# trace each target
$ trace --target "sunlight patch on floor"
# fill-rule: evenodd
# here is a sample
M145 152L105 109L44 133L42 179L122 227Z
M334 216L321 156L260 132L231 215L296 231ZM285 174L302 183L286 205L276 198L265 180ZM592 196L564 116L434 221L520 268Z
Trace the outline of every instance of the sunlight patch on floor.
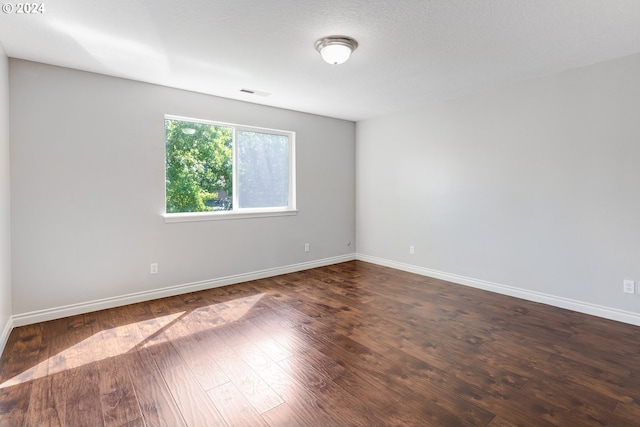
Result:
M257 303L264 294L258 294L246 297L207 306L200 307L189 312L184 311L120 326L102 331L91 336L6 381L0 385L0 389L16 385L106 359L124 354L138 347L146 347L173 340L178 340L186 335L200 332L239 320Z

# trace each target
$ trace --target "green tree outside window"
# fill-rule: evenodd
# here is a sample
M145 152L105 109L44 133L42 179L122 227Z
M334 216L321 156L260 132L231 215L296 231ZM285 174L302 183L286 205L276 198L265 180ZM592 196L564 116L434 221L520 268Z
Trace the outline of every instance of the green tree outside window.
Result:
M166 157L166 213L201 212L232 209L233 185L233 159L232 128L223 126L170 119L165 119Z

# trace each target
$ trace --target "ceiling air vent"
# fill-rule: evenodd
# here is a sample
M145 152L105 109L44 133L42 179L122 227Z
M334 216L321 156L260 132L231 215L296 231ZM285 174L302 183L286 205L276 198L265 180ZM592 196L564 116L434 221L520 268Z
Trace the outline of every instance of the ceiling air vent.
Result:
M270 96L271 95L270 93L254 90L243 88L239 90L245 93L259 96L266 97Z

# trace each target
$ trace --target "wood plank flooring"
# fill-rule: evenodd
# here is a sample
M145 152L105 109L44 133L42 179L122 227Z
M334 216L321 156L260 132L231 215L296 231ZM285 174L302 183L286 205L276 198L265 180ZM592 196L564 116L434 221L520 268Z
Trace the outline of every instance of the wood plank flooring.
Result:
M21 327L13 330L0 361L0 426L373 426L640 426L640 328L356 261L321 268Z

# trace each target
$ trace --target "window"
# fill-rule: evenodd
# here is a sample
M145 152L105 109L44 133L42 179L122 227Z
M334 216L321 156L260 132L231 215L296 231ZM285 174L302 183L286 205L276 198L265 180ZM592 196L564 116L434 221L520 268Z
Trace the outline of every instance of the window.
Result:
M166 219L180 221L224 218L229 217L274 215L295 213L295 178L294 133L290 132L235 125L165 115L165 139Z

